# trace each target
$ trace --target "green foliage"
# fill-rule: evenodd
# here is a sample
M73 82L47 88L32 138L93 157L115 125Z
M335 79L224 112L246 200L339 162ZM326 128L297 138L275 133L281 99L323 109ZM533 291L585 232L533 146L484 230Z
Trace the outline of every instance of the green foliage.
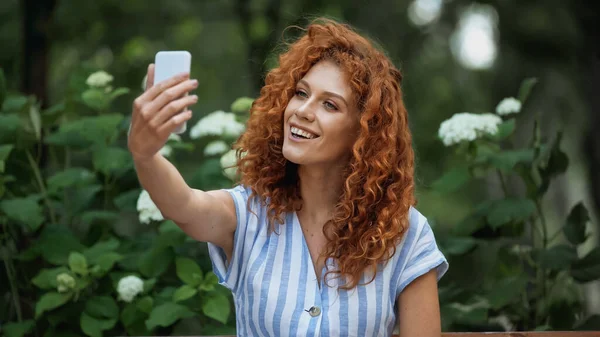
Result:
M7 275L0 275L10 283L5 298L19 302L21 306L10 305L9 320L2 316L2 335L17 337L33 334L47 336L166 335L183 327L183 322L201 327L200 333L209 335L234 329L234 322L230 319L231 303L229 291L219 285L216 277L201 260L197 245L171 221L155 221L145 224L136 207L140 192L130 154L126 147L128 122L123 114L110 112L115 99L130 92L127 88L82 85L68 94L64 101L41 112L34 98L7 92L3 73L0 68L0 214L0 252L4 253ZM200 187L216 184L221 187L231 186L232 182L224 175L218 158L210 157L211 163L216 163L209 180L202 175L202 168L186 177ZM171 147L170 160L176 164L178 151L194 151L221 137L211 136L190 141L170 140L167 146ZM247 114L252 99L242 98L233 104L239 115ZM41 149L48 155L44 162L41 158ZM30 284L22 284L24 279L30 280Z
M585 299L581 294L580 284L600 279L600 248L596 248L583 257L578 254L579 249L588 239L587 228L590 217L583 203L576 204L564 221L552 227L542 206L542 201L552 180L566 171L569 163L568 157L561 149L561 131L549 142L541 140L538 120L534 124L532 139L526 147L514 147L513 133L518 126L518 118L509 118L499 124L497 133L473 140L465 140L455 148L456 166L449 168L431 187L444 194L454 193L465 185L484 181L488 183L496 178L503 194L502 198L483 199L464 220L449 226L453 231L448 235L438 234L441 248L450 259L450 265L467 265L470 271L486 271L479 281L470 279L443 286L440 290L443 320L446 329L479 330L495 330L499 321L504 322L500 329L533 330L569 330L581 327L600 329L597 317L585 315ZM522 84L518 95L523 105L536 83L537 79L527 79Z

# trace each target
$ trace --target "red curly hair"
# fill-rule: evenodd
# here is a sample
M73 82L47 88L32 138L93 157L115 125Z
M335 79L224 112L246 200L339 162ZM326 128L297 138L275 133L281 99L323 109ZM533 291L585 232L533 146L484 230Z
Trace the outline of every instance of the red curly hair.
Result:
M282 154L283 138L283 119L285 108L295 92L297 82L320 60L334 61L346 75L360 113L360 131L352 150L352 156L346 170L343 191L335 207L334 217L323 225L327 243L322 256L336 260L338 269L326 271L346 280L341 288L350 289L357 286L363 274L369 270L374 272L368 283L374 280L379 264L387 262L393 255L408 226L408 211L414 203L414 156L407 114L402 98L401 81L402 75L385 54L347 25L326 19L317 19L309 25L302 36L289 46L287 51L279 56L279 66L268 72L259 96L252 105L246 131L234 145L238 156L237 166L241 177L241 183L252 188L252 198L257 197L267 207L270 230L276 230L275 224L283 224L284 213L299 210L302 206L296 164L287 161Z

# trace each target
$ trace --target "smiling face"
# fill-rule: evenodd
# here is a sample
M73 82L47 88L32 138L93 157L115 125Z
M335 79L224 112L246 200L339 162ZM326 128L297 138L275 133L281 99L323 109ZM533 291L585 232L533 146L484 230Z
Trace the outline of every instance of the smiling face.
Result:
M304 77L298 81L295 93L287 105L284 115L284 139L282 151L285 158L294 163L301 165L329 165L339 163L346 163L349 159L352 147L357 137L359 126L358 110L353 102L351 89L347 84L346 78L340 67L330 61L320 61L312 67Z

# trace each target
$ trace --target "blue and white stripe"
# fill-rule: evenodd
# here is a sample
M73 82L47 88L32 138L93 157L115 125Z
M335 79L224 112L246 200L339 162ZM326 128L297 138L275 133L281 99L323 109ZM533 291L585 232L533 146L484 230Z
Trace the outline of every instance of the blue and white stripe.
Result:
M425 217L412 207L410 212L410 225L394 256L378 273L374 281L347 291L335 287L336 280L328 281L333 287L319 286L308 248L295 212L286 215L284 224L277 228L278 234L268 232L265 208L255 201L249 204L254 214L247 210L247 203L251 190L242 186L228 190L236 205L237 225L231 262L227 264L225 253L216 245L208 244L214 271L220 283L232 291L236 309L237 336L391 336L396 324L396 300L401 291L416 278L435 268L439 279L448 270L448 263L436 244L434 235ZM316 305L321 309L321 313L313 317L307 310ZM363 276L363 282L370 278Z

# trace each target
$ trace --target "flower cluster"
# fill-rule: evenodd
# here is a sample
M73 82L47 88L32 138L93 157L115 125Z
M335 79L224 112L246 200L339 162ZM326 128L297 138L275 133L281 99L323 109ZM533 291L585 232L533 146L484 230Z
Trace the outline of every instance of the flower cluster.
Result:
M62 273L57 275L56 279L58 292L61 293L67 292L72 289L76 287L76 282L74 278L70 275L66 273Z
M204 149L204 155L209 156L221 154L227 152L230 148L231 147L221 140L215 140L217 141L213 141L206 145Z
M497 133L498 129L498 125L502 123L502 119L498 116L493 114L483 114L461 113L457 113L447 120L443 122L440 126L438 134L445 146L450 146L465 141L472 141L484 135L493 135Z
M204 136L220 136L236 138L246 129L244 125L236 120L235 114L222 111L216 111L201 119L190 129L190 137L193 139L197 139Z
M87 78L86 83L88 86L93 87L99 88L107 86L109 83L113 81L113 76L104 71L98 71L94 73L93 73Z
M496 113L503 116L515 113L519 113L522 105L520 101L513 97L503 99L496 108Z
M138 198L137 203L137 210L139 214L139 220L141 223L148 224L153 220L158 221L165 220L162 214L158 208L152 200L149 194L146 190L142 190Z
M464 112L455 114L450 118L441 123L438 132L438 136L446 146L451 146L465 141L470 142L487 135L495 135L498 131L498 127L502 122L501 116L517 113L521 111L521 102L515 98L510 97L502 100L496 108L497 115L491 113L477 114Z
M224 175L228 177L229 179L234 180L237 174L237 167L234 166L238 163L237 162L236 150L230 150L221 157L220 162L221 166L224 170Z
M130 302L139 294L143 292L143 280L136 276L128 276L120 279L117 286L117 290L120 299L126 302Z

